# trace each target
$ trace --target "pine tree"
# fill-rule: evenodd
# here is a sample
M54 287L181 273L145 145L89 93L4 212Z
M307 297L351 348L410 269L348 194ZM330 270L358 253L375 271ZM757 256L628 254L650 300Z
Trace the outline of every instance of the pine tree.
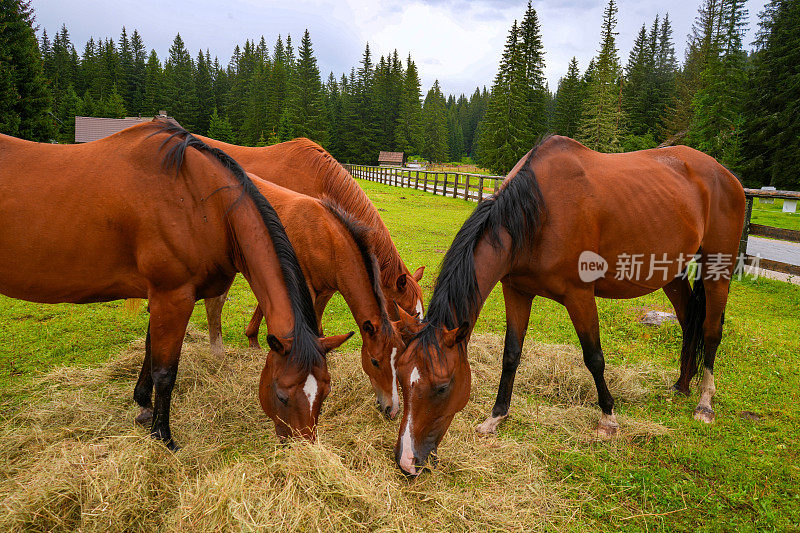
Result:
M583 89L577 59L573 57L568 66L567 74L560 80L555 99L555 105L553 129L555 133L574 138L577 134L582 113L583 97Z
M74 142L75 138L75 116L79 115L81 111L83 103L71 83L60 100L56 115L60 121L58 138L59 142L66 143Z
M447 132L447 117L446 102L440 88L438 80L436 80L426 96L423 106L423 119L424 127L422 156L431 162L440 163L446 160L449 154Z
M603 152L618 152L620 148L620 132L623 120L623 115L621 107L620 80L621 69L617 53L615 35L617 7L615 0L609 0L604 13L600 47L591 81L588 86L583 108L582 119L578 139L591 148Z
M126 84L128 88L129 100L127 104L129 112L133 115L141 114L143 111L146 71L147 52L142 39L137 30L134 30L130 40L130 46L132 58L132 66L130 72L127 73Z
M195 127L200 133L209 130L211 113L209 103L213 101L213 83L211 71L211 66L206 62L206 57L200 49L195 63L196 67L194 74L194 86L196 91L198 104L196 111Z
M298 52L299 54L291 84L291 90L287 98L286 107L293 134L297 137L306 137L317 142L323 146L327 145L328 138L327 123L325 113L322 86L319 70L314 56L309 31L305 30Z
M110 118L123 118L127 115L124 99L114 87L101 101L97 110L97 115Z
M420 81L416 65L409 54L403 80L399 109L395 131L395 140L397 149L407 154L421 154L423 129Z
M800 190L800 115L800 35L797 30L800 26L800 2L789 0L771 0L760 15L761 19L757 43L759 47L754 58L754 67L749 81L744 114L744 129L742 137L743 175L748 184L754 186L769 185L786 190Z
M465 156L464 139L463 131L458 114L458 106L453 97L451 96L447 111L448 150L449 157L449 161L459 161Z
M228 121L227 117L220 117L217 109L215 106L209 122L209 128L206 134L209 137L224 142L230 143L234 142L234 137L230 122Z
M38 42L33 28L34 16L30 1L18 0L0 0L0 132L31 140L48 141L55 135L56 130L52 115L52 98L47 81L44 76L42 62Z

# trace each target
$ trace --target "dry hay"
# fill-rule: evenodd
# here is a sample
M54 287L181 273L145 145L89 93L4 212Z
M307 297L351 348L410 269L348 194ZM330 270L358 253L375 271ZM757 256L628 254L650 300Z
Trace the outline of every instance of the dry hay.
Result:
M258 407L255 389L264 354L253 350L229 349L224 361L212 357L203 334L193 331L186 338L173 404L172 429L183 448L173 455L132 423L137 410L131 398L144 347L140 340L99 369L58 368L20 391L31 398L0 426L0 530L41 530L128 531L161 529L186 531L275 529L326 530L540 530L565 528L580 518L581 503L592 496L574 484L568 486L548 471L548 457L556 446L585 446L598 415L594 400L594 384L573 347L536 344L527 349L519 369L511 420L524 428L525 437L514 437L501 429L501 437L481 438L473 430L491 408L500 367L501 338L487 335L474 337L470 349L474 375L472 401L456 418L440 449L440 467L412 482L400 475L391 457L398 424L385 421L373 406L373 395L354 352L330 355L333 389L322 412L318 443L278 444L271 423ZM607 373L614 396L626 402L643 402L656 389L667 384L665 372L654 367L610 368ZM599 446L624 446L630 439L665 434L666 427L621 416L622 437Z

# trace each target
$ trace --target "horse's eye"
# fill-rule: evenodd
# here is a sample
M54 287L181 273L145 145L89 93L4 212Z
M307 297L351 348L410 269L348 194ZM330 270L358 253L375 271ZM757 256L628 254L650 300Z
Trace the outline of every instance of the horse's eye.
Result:
M280 392L276 392L276 396L279 401L285 406L287 406L289 400L288 395L285 394Z
M371 361L372 365L377 368L379 367L379 361L374 358L372 358Z
M433 392L437 395L442 395L446 393L449 389L450 385L449 383L441 385L435 387Z

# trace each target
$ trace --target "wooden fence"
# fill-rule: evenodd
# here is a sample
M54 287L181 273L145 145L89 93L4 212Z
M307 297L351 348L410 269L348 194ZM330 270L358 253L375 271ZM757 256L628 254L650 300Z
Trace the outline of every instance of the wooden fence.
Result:
M758 236L796 243L800 243L800 231L780 228L751 223L751 218L754 198L794 200L800 199L800 192L790 191L772 191L756 189L745 189L746 203L744 226L739 248L739 256L744 257L747 264L753 264L758 263L759 268L800 276L800 266L792 264L746 255L748 236Z
M505 177L470 173L443 171L436 171L397 167L386 167L350 164L343 164L353 177L395 186L412 188L444 196L479 202L497 192L500 185Z
M471 201L479 202L497 192L500 185L505 178L500 176L456 172L436 171L397 167L385 167L351 164L344 164L345 168L350 172L353 177L400 187L412 188L439 195ZM747 264L757 264L761 268L800 276L800 266L792 264L746 255L748 236L759 236L796 243L800 243L800 231L778 228L750 223L754 198L764 198L796 200L800 199L800 192L788 191L772 191L756 189L745 189L746 201L745 223L739 246L739 256L744 257Z

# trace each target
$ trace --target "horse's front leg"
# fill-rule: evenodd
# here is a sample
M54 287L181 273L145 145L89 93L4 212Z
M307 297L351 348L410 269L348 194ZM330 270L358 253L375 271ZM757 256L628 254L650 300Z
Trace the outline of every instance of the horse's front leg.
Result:
M507 418L509 409L515 376L519 363L523 344L529 321L532 301L532 297L517 291L504 282L502 286L505 304L507 324L504 347L501 378L495 403L490 416L475 429L482 434L495 434L499 423Z
M207 317L210 345L212 353L220 357L224 356L224 347L222 339L222 327L221 320L222 310L229 291L226 290L222 295L214 298L206 298L204 301Z
M194 307L194 287L183 287L176 290L165 292L152 291L149 297L151 314L149 330L151 342L150 357L151 361L150 370L155 396L153 403L153 415L151 427L151 436L164 442L171 451L179 449L172 438L169 424L171 395L175 383L182 344L190 317Z
M148 322L145 345L145 355L141 370L134 391L134 399L141 409L139 414L135 418L136 423L144 426L148 426L152 423L153 412L152 395L153 383L151 371L151 344L150 323Z
M617 434L619 426L613 413L614 401L608 389L604 376L605 362L600 342L599 329L599 320L593 290L582 290L567 294L564 303L577 333L583 353L584 362L593 377L597 389L598 401L602 414L596 430L599 436L606 438L611 437Z

